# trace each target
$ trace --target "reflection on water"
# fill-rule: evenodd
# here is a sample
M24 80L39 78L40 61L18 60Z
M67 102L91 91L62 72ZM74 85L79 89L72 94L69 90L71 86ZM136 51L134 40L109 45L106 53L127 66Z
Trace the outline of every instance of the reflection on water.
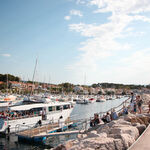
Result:
M75 135L69 135L53 137L47 139L46 144L48 146L37 145L33 145L25 143L19 143L17 137L18 136L12 135L8 138L9 137L0 137L0 150L33 150L37 150L50 149L51 146L55 146L66 141L70 139L75 139L77 135L73 134ZM73 120L74 119L76 120L78 119L82 119L92 117L94 113L104 112L108 110L113 107L117 106L122 103L125 99L126 98L122 98L122 99L113 100L109 100L105 102L102 103L100 102L91 103L86 105L78 104L76 104L74 109L71 115Z

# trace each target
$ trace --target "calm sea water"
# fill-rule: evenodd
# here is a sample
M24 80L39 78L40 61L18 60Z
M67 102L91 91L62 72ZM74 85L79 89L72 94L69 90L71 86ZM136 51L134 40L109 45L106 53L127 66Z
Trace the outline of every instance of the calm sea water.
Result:
M17 137L18 136L12 135L8 137L0 137L0 150L35 150L50 149L51 147L50 145L56 146L58 144L62 143L67 140L76 138L76 135L68 136L61 136L58 138L59 137L50 138L47 140L47 144L46 146L38 145L33 145L25 143L19 143ZM94 113L97 113L106 111L113 107L117 106L123 102L123 101L128 98L123 98L114 100L109 100L107 101L102 103L100 102L91 103L86 105L76 104L73 111L71 115L73 119L82 119L86 118L93 117Z

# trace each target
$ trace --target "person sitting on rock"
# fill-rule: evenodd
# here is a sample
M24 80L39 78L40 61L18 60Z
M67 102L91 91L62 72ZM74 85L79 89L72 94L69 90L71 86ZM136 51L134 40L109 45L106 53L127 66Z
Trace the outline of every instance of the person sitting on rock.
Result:
M128 111L127 107L123 106L123 110L122 114L125 115L129 114L128 113Z
M100 119L105 123L107 122L106 117L106 115L102 115L104 116Z
M107 112L106 117L106 123L109 123L111 120L109 112Z
M115 120L119 117L118 116L116 112L114 108L111 113L111 120Z
M99 115L98 114L94 114L94 119L90 121L90 126L93 127L99 124L100 122Z

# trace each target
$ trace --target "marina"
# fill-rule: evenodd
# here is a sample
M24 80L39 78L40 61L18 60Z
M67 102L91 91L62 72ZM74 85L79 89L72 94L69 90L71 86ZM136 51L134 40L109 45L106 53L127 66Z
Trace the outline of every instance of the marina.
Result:
M0 0L0 16L1 20L0 25L0 150L150 150L150 144L149 142L150 134L150 46L149 41L150 37L150 0L79 0Z
M68 140L73 136L73 138L77 138L76 137L81 131L81 126L80 128L76 128L72 130L72 129L68 131L68 126L64 126L64 128L60 127L61 126L58 121L59 119L60 118L56 119L56 123L54 123L55 121L51 119L50 122L47 122L43 120L42 127L32 128L33 126L22 124L21 124L19 120L19 124L16 125L18 126L14 126L16 134L16 143L21 142L20 144L22 145L22 139L25 139L26 136L27 141L26 143L31 143L34 141L35 144L33 145L36 145L36 140L40 143L39 141L41 141L41 145L45 144L45 146L57 146L58 143L61 143L62 140L58 141L56 139L56 145L52 143L47 142L49 138L53 138L49 136L54 136L54 140L56 135L56 137L64 137L68 136L69 137ZM77 121L83 122L87 119L88 119L92 118L94 113L97 113L106 111L110 109L115 106L117 106L123 102L126 98L121 98L123 99L117 99L113 101L108 101L101 103L93 102L95 103L88 103L88 105L76 104L72 110L72 112L70 116L71 120L75 120L77 124L74 124L74 125L78 125ZM17 110L15 109L20 107L19 106L12 106L12 110ZM20 134L21 133L26 133L27 131L27 133L25 137ZM39 104L34 104L36 106L40 105L41 106L43 105ZM61 103L68 104L65 102L59 102ZM32 134L30 133L34 133L34 136L31 136ZM53 130L51 127L49 126L53 126ZM57 129L60 132L56 132ZM33 138L35 136L39 138ZM28 147L28 144L26 144L26 147ZM62 120L62 124L64 121L65 120ZM89 114L89 109L91 110ZM29 104L29 106L32 105L32 104ZM66 132L65 129L65 128L67 128ZM39 116L40 118L43 116ZM89 127L89 123L88 121L88 125ZM28 141L32 141L32 142L28 142ZM73 126L73 128L76 127L74 126ZM58 104L58 102L55 103ZM1 140L2 138L2 137L0 138ZM11 139L11 134L10 137ZM44 140L47 139L46 141ZM61 129L61 133L60 131Z

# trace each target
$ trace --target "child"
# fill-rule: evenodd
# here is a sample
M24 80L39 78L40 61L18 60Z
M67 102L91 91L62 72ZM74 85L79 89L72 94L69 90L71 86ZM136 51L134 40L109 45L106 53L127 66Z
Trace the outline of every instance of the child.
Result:
M136 102L134 102L134 112L136 115Z

